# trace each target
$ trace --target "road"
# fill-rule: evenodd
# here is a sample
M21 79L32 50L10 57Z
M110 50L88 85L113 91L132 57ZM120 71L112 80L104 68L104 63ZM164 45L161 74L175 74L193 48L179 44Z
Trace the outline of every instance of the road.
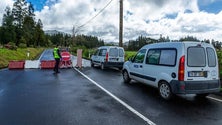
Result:
M98 83L105 88L135 109L139 112L144 115L153 122L158 125L214 125L218 125L222 124L222 118L221 120L222 112L222 101L218 98L220 101L211 100L212 94L209 98L203 99L196 98L195 95L180 96L176 96L173 100L169 101L162 100L159 95L157 89L150 87L140 83L136 82L135 81L128 85L123 83L121 72L117 70L111 69L107 69L103 71L98 68L89 68L81 71L85 74L97 83Z
M117 125L145 125L149 124L166 125L222 125L222 102L214 100L210 98L202 99L197 99L194 95L184 96L178 96L170 101L165 101L161 99L156 89L134 81L129 85L123 83L121 72L115 69L108 69L102 70L98 68L85 67L81 69L61 69L61 73L55 75L52 70L35 69L15 70L0 70L0 125L40 125L38 124L46 125L50 124L57 125ZM51 52L45 52L42 58L44 57L51 56Z

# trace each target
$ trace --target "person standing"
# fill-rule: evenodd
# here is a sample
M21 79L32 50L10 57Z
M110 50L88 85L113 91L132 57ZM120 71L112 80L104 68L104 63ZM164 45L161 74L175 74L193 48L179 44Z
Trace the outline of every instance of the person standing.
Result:
M57 44L53 51L53 55L56 62L54 67L54 71L55 73L59 73L59 70L58 70L61 57L60 52L58 46Z

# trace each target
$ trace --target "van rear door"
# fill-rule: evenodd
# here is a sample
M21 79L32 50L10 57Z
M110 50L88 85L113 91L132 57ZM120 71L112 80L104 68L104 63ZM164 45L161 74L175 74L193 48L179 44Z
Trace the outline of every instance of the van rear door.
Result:
M111 47L109 50L108 61L111 62L124 62L124 50L122 48L116 47Z
M208 44L192 43L189 43L185 44L185 49L187 54L186 56L185 75L185 79L183 80L192 81L196 81L209 80L213 80L218 79L218 67L216 53L214 48Z

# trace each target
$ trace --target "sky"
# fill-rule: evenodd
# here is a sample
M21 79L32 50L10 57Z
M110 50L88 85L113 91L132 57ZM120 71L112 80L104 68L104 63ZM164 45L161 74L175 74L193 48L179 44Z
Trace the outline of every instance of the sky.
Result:
M207 39L219 41L222 41L222 0L123 0L124 15L123 26L123 41L134 40L141 35L152 38L157 39L162 35L164 37L168 37L172 40L177 40L183 37L189 36L193 36L201 40ZM43 26L43 30L56 30L72 34L72 28L74 27L78 29L78 27L83 25L78 33L78 34L93 35L98 37L106 42L119 42L119 0L26 0L34 5L36 20L41 19ZM0 5L0 22L2 22L2 17L5 7L13 5L13 0L1 0ZM106 9L102 9L107 5Z

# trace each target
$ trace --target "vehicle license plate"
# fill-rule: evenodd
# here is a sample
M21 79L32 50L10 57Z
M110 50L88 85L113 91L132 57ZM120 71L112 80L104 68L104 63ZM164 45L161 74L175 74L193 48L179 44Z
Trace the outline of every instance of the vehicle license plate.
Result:
M189 72L188 73L188 77L204 77L205 75L206 74L202 71L191 71Z
M110 61L118 61L118 58L110 58Z

